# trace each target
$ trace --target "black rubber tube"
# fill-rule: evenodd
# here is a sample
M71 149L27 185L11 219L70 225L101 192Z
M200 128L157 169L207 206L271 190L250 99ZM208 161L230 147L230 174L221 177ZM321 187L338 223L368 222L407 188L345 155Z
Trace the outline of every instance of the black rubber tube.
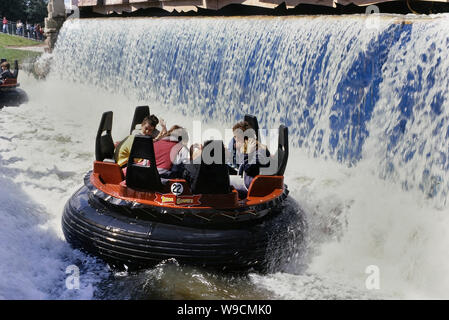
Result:
M28 97L26 93L22 89L18 88L14 89L5 90L3 88L0 92L0 107L7 106L19 106L24 103L28 102Z
M267 261L267 251L273 240L278 238L278 234L286 231L291 221L298 213L294 210L285 210L244 228L212 229L201 227L182 226L147 220L136 219L125 216L114 206L109 206L89 196L89 189L84 185L66 203L62 219L62 226L65 237L72 246L82 249L103 259L119 267L125 265L129 268L137 268L148 267L166 259L175 258L178 262L209 267L238 270L251 268L258 269L263 269Z

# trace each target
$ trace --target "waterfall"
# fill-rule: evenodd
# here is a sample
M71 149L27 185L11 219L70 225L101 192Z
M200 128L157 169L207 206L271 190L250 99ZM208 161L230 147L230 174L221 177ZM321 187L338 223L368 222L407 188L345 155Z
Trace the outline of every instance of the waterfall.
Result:
M380 19L375 28L367 28L367 20L360 16L348 16L343 19L323 17L298 19L294 18L247 18L243 19L219 18L133 19L129 20L107 19L73 21L67 22L62 30L55 52L54 74L61 78L86 83L126 95L164 104L169 110L192 116L196 115L226 123L234 122L247 113L257 115L262 128L275 128L281 123L288 125L291 145L302 148L312 156L332 159L352 166L366 156L375 157L376 165L375 171L384 177L394 177L400 180L405 188L420 188L431 197L436 197L441 205L445 204L449 187L447 158L449 150L446 137L449 132L445 106L448 94L447 57L448 53L447 18L407 23L393 17Z

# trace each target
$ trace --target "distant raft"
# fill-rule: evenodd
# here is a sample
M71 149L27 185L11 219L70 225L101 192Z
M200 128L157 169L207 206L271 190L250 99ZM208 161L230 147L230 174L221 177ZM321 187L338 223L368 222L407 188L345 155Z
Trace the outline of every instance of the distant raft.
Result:
M102 118L96 140L96 160L91 171L86 174L83 186L70 198L65 206L62 219L62 228L67 241L73 246L91 253L116 266L126 265L129 269L152 266L166 259L174 258L181 263L228 270L257 269L266 269L271 248L279 245L285 249L284 237L291 231L291 225L300 215L297 208L288 204L288 190L283 177L288 157L287 127L281 126L279 130L279 148L274 157L278 160L278 166L272 171L256 176L249 187L247 196L242 199L238 192L231 187L229 175L232 170L226 163L198 164L198 180L191 184L182 179L161 180L155 165L155 159L152 137L136 136L130 154L125 177L119 165L107 159L113 158L114 144L111 136L112 124L112 112L105 112ZM136 111L131 130L150 111L148 106L145 112ZM143 166L133 162L136 157L149 160L150 166ZM295 239L301 239L302 230L296 229ZM223 148L223 141L211 141L219 148Z
M18 62L16 59L15 64L15 69L13 73L14 78L9 78L5 80L0 86L0 108L7 106L19 106L24 103L28 102L28 97L25 91L19 88L20 84L17 81L19 71Z

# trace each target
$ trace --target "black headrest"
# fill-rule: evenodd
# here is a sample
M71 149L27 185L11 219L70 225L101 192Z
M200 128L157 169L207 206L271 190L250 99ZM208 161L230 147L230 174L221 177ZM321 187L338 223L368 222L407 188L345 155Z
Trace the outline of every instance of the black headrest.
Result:
M16 80L17 79L19 71L19 69L18 60L15 60L14 65L14 69L13 76Z
M282 124L279 128L278 149L278 169L276 175L283 176L287 165L287 163L289 154L288 135L288 128L283 125Z
M131 188L148 190L151 191L159 191L163 188L156 165L154 150L153 139L149 136L135 136L129 157L127 166L126 181L127 186ZM150 162L146 165L138 164L133 162L135 158L140 159L144 159Z
M138 124L141 124L144 118L150 115L150 111L149 106L137 106L135 110L134 114L130 131L130 135L133 132Z
M102 161L107 158L112 160L114 156L114 145L111 133L112 129L113 114L112 110L107 112L103 113L97 133L96 140L95 152L97 161Z
M129 158L141 158L150 160L153 163L155 160L154 145L153 140L151 136L141 135L136 135L134 139L132 147L130 153Z
M246 114L244 117L244 121L248 122L248 123L255 132L256 136L256 139L259 140L259 127L257 117L256 117L252 115Z
M228 168L224 160L224 146L222 140L211 140L205 142L202 152L201 164L196 164L186 165L186 170L190 172L186 179L191 183L192 192L199 194L226 194L231 192Z
M281 176L284 175L288 160L289 155L288 132L288 128L283 125L279 126L278 144L278 148L274 156L271 160L275 159L276 161L274 164L272 160L268 165L261 166L261 170L260 174L265 175L277 175ZM272 165L276 165L276 167L272 169Z
M208 140L204 142L201 159L201 163L208 164L225 164L225 152L223 142L220 140Z

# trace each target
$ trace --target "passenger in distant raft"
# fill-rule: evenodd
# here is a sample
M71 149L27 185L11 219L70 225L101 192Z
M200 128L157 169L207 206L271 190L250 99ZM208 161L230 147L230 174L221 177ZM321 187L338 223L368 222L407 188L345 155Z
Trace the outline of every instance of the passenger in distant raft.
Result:
M161 119L160 123L162 130L160 131L155 128L159 124L159 120L154 114L149 116L145 117L141 124L141 128L140 133L137 133L137 135L141 134L142 135L151 136L156 142L163 135L167 133L166 125L163 119ZM133 134L126 138L116 146L114 156L116 162L121 168L127 164L131 149L134 139L135 135Z
M190 150L186 147L189 139L187 130L179 125L174 125L165 134L161 134L158 140L154 144L154 148L156 164L159 174L163 178L169 179L182 178L184 170L184 165L190 162Z
M238 166L238 175L230 175L231 184L239 193L241 197L245 197L251 183L255 176L259 175L261 166L269 163L270 159L270 153L267 147L258 141L254 130L247 121L242 121L235 124L233 128L233 137L228 146L228 152L227 157L232 164Z
M2 70L0 76L0 83L3 84L6 79L10 78L14 78L14 75L11 73L10 68L10 64L6 61L2 63L1 62L1 66L0 64Z

